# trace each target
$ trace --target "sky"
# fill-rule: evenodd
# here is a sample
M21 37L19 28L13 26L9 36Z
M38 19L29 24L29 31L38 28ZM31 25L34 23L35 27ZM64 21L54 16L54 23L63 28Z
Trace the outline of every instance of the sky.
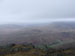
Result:
M74 21L75 21L75 0L0 0L0 24L11 23L34 23L38 22L37 23L41 22L45 22L60 21L71 21L69 20Z

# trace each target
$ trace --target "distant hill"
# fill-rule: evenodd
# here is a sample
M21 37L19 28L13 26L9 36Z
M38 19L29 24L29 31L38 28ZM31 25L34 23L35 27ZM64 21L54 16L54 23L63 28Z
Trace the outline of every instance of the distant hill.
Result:
M20 44L27 42L25 43L32 43L36 45L50 44L48 45L52 44L50 45L57 45L66 43L73 42L75 41L75 36L74 38L75 34L75 22L53 22L53 23L39 24L33 24L29 25L19 24L21 25L17 24L14 24L0 25L0 44L3 45L11 43L15 43Z

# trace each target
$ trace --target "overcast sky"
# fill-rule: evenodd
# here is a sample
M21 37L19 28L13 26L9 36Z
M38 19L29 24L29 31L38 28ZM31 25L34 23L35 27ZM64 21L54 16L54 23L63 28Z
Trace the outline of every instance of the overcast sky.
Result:
M66 21L73 20L75 19L75 0L0 0L0 21L1 25L3 23L11 23L9 22L16 23L21 23L23 22L27 23L32 22L30 23L34 22L38 22L53 21L58 21L62 20Z

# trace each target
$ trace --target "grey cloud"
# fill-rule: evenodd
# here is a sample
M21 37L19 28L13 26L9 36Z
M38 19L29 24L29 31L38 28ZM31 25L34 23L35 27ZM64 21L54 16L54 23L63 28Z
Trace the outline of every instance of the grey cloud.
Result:
M0 0L0 21L4 23L5 22L12 22L10 21L15 22L25 21L26 23L26 21L30 22L31 21L35 21L33 20L37 21L41 19L43 19L40 21L45 20L49 20L50 18L50 20L54 19L54 20L59 18L59 19L63 18L67 19L65 18L73 18L74 20L75 16L75 0Z

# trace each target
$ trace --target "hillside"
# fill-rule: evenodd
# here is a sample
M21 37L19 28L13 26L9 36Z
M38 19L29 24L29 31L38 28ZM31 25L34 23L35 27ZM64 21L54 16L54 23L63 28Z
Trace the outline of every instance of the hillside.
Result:
M13 25L15 24L0 25L0 55L3 56L75 56L75 36L74 38L75 34L75 23L73 22L53 22L53 23L37 24L26 25L22 24L24 25L20 24L19 26L19 24Z
M67 44L69 45L66 49L65 47L67 46L65 44L64 47L58 49L56 48L49 47L45 45L43 47L45 48L43 49L42 50L40 46L40 48L36 47L32 44L23 45L25 44L21 45L23 44L17 44L19 45L12 44L5 46L0 47L0 56L75 56L75 45L73 43ZM72 44L74 45L70 46Z

